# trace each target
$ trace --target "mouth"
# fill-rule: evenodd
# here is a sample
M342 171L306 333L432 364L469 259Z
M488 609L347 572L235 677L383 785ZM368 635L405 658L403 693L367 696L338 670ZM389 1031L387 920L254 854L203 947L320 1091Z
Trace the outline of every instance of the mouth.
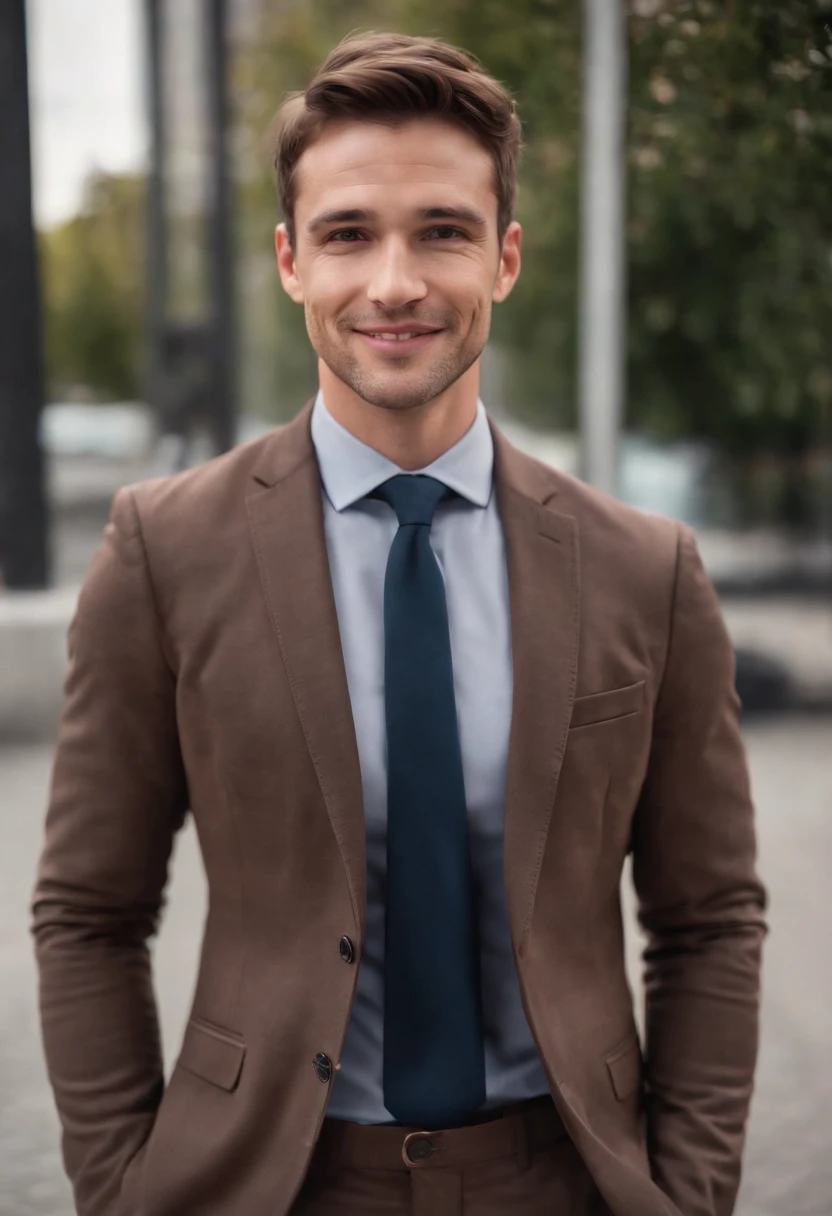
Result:
M375 350L400 357L405 354L413 353L426 347L442 333L443 329L426 330L417 328L373 331L359 330L354 331L370 345Z

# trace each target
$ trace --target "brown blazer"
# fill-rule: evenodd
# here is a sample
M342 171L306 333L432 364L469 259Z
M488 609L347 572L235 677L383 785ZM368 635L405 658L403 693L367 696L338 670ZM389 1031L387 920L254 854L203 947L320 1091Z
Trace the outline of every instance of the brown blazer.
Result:
M290 424L197 469L120 491L70 629L70 665L34 910L45 1050L63 1128L63 1152L81 1216L286 1216L302 1181L328 1104L327 1060L337 1070L358 973L338 952L344 935L360 950L365 924L365 848L360 770L323 531L321 488L310 433L311 402ZM753 815L737 718L732 652L715 597L687 528L635 511L518 452L493 424L497 495L507 542L515 688L506 795L505 866L510 921L524 1003L561 1117L615 1216L728 1216L734 1203L757 1045L759 969L765 897L755 872ZM209 885L209 906L193 1010L174 1072L164 1086L147 942L157 925L172 842L189 808L195 820ZM642 1059L625 972L618 882L629 849L648 938L646 1058Z

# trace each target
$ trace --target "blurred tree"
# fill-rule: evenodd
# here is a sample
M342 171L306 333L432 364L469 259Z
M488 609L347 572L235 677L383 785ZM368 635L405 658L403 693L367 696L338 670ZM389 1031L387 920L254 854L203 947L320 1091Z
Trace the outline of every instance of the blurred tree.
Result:
M41 234L41 251L44 276L46 359L49 394L53 398L79 387L101 399L129 399L138 396L143 325L145 212L143 180L139 177L96 174L88 182L80 215Z
M634 0L631 104L629 401L631 421L659 435L695 434L716 441L731 459L749 516L819 524L825 510L822 449L832 456L832 247L832 13L832 0L722 0Z
M714 439L737 460L777 452L802 475L799 458L827 438L832 394L832 110L832 0L722 0L633 0L630 129L631 164L629 238L630 307L629 392L631 420L660 435L694 434ZM793 501L781 504L799 517L807 506Z

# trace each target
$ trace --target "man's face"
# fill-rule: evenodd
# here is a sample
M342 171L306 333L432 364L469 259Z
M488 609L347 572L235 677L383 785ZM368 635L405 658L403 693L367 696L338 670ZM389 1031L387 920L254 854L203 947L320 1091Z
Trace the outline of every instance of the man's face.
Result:
M284 225L277 229L277 252L283 286L295 301L304 305L309 337L316 352L334 375L365 401L388 408L411 408L435 399L459 379L479 358L488 339L492 302L507 297L520 268L520 228L512 223L499 247L492 159L471 135L446 122L420 119L395 128L353 120L331 125L303 154L296 169L295 248L291 250Z

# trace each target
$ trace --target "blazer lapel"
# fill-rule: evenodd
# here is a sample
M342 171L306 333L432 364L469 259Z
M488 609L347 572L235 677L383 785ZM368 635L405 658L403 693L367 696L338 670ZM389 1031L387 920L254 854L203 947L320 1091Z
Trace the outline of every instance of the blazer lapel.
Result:
M276 432L267 443L253 474L256 486L247 501L250 525L265 598L309 751L345 867L355 916L364 938L366 899L365 826L360 766L325 539L320 478L310 431L311 401L289 424Z
M577 678L580 601L577 524L574 517L558 512L548 505L557 492L557 476L521 454L490 422L495 446L495 479L507 553L513 658L513 708L508 757L505 821L505 872L508 909L515 951L522 957L531 923L536 889L567 738Z

